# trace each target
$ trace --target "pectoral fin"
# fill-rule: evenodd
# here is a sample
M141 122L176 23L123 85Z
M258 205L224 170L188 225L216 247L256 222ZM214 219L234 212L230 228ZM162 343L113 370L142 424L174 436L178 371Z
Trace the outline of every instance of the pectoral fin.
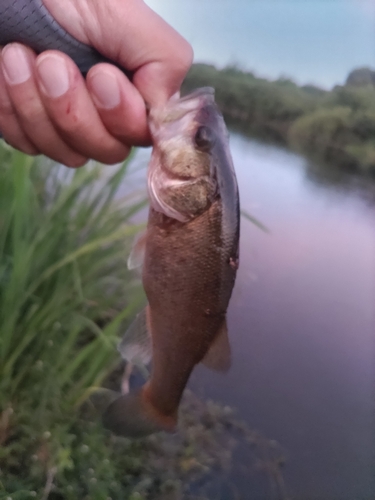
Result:
M152 341L149 329L148 314L148 306L138 314L125 333L117 348L123 359L130 363L137 365L146 365L150 363L152 356Z
M135 239L129 256L127 261L128 269L131 270L141 267L143 264L145 252L146 243L147 235L147 230L144 230L137 235Z
M204 358L203 357L202 363L208 368L217 371L223 372L227 372L231 365L231 352L228 335L227 324L226 320L224 320L218 332Z

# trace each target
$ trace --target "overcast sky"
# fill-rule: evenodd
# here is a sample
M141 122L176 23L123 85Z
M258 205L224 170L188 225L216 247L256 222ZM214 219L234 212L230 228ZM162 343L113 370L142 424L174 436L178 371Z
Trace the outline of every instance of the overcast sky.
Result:
M375 67L375 0L145 0L149 5L186 37L193 46L196 60L214 63L220 66L234 63L267 77L276 78L282 75L291 77L300 83L315 83L325 87L330 87L337 83L342 83L352 68L366 65Z

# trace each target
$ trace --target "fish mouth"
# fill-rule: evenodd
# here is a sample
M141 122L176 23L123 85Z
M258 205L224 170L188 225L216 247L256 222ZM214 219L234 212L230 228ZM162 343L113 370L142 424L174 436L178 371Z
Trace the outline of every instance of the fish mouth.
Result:
M192 99L195 99L201 97L210 98L210 97L214 98L215 93L215 89L212 87L207 87L209 86L205 87L202 87L195 90L183 97L178 100L179 103L183 103Z
M167 104L161 107L151 109L149 116L149 125L154 147L148 171L148 189L152 207L157 211L163 213L168 217L185 223L192 218L190 215L179 212L167 204L163 199L163 188L180 188L197 180L189 175L182 175L165 166L160 155L160 151L183 149L192 150L196 153L194 139L197 129L201 124L199 119L201 110L215 105L214 94L214 89L210 87L202 87L181 98L177 94L170 99Z
M191 113L196 113L203 107L209 104L213 104L215 101L214 97L215 91L213 87L202 87L181 98L177 94L171 98L163 108L155 108L150 111L149 117L151 132L162 125L183 119L187 115Z

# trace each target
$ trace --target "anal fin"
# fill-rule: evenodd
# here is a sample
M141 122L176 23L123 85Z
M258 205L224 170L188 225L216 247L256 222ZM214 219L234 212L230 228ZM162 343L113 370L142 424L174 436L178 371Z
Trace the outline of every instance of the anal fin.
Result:
M202 360L202 362L206 367L215 371L226 372L230 369L231 363L231 352L229 340L228 335L227 323L225 318L222 324L218 331L205 356Z

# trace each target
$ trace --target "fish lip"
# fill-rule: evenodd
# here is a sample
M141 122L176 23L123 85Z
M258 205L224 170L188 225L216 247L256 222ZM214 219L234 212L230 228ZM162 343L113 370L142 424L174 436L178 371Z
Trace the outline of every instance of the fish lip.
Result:
M155 108L150 110L149 119L149 123L152 135L154 135L161 124L170 123L181 119L190 113L198 113L201 108L210 103L214 103L215 101L214 97L215 91L213 87L201 87L181 98L177 94L170 99L167 105L162 108Z
M213 87L205 86L207 87L202 87L195 90L183 97L178 100L179 103L182 103L188 101L192 99L195 99L199 97L207 97L205 98L212 96L213 98L215 94L215 90Z

